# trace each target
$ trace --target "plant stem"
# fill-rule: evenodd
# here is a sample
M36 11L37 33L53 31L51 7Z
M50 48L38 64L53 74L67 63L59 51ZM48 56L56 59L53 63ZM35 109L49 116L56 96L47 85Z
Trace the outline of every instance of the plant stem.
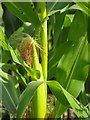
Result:
M47 16L46 11L46 3L42 2L43 3L39 3L40 8L41 12L40 16L41 14L40 18L41 16L41 20L43 23L42 24L41 37L41 45L43 49L43 51L41 51L41 60L42 68L43 72L44 80L47 80L47 64L48 54L47 41L47 20L44 21L44 20Z
M33 98L32 105L32 117L35 118L44 118L46 113L46 99L45 86L43 83L42 85L38 87ZM35 69L40 71L41 75L40 79L38 80L44 81L42 71L41 65L40 65L37 52L36 47L33 43L33 68L35 68Z
M40 85L37 89L37 90L33 99L33 106L32 110L33 118L40 118L44 119L46 114L47 98L47 86L45 82L44 84ZM41 78L38 80L45 81L47 80L47 53L48 55L47 50L47 21L45 21L42 23L42 27L40 31L40 38L39 42L40 40L40 45L42 46L43 50L40 51L41 57L41 66L39 63L39 68L37 64L38 64L37 61L39 60L33 60L34 64L34 67L38 70L40 70L41 74ZM37 3L38 10L40 10L40 18L42 22L43 20L46 16L46 3L42 2L38 2L40 3ZM37 34L37 30L38 30L37 28L36 32ZM33 50L35 50L34 48Z
M47 19L44 18L47 18L46 5L46 3L44 2L40 2L38 7L40 11L40 18L43 23L42 22L41 34L40 35L41 39L40 40L41 46L43 50L41 52L41 61L42 69L44 80L45 81L47 81L47 72L48 58L48 48L47 35ZM47 84L45 84L45 89L46 99L46 103L47 101Z
M44 80L45 81L47 81L47 72L48 58L48 49L47 34L47 19L44 18L47 18L46 7L46 3L44 2L39 2L38 5L38 9L40 13L40 20L42 21L42 25L40 33L40 44L42 48L41 52L40 50L41 60L42 69ZM46 99L47 101L47 85L45 84Z

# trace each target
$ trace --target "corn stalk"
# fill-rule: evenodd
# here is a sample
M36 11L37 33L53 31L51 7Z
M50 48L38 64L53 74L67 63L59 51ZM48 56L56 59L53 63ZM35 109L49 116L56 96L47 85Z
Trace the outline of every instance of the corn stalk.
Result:
M47 23L46 19L44 22L44 18L46 17L46 3L43 2L39 3L41 2L37 3L37 7L40 12L40 18L42 22L42 27L40 28L40 32L35 32L37 33L36 34L38 33L38 36L40 36L40 45L42 48L41 52L40 50L41 60L41 64L39 64L39 61L37 55L38 57L37 52L35 46L33 46L33 55L34 55L33 59L34 57L33 62L33 67L38 70L40 70L41 74L41 76L39 80L42 81L46 81L47 79L47 54L48 56L47 47ZM33 118L45 118L46 113L47 99L47 87L45 83L40 86L38 88L33 99L32 115ZM38 31L38 30L39 29L35 30Z

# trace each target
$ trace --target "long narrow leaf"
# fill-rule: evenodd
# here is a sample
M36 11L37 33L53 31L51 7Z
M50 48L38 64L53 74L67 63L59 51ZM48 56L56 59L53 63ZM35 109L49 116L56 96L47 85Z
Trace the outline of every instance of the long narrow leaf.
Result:
M88 75L88 49L87 34L86 36L87 32L87 17L83 12L79 11L77 11L74 18L72 23L71 26L68 37L66 45L62 48L65 49L66 49L63 54L60 60L59 60L56 72L56 76L57 82L58 80L60 84L71 94L75 97L77 97L82 89L83 86ZM58 106L57 110L59 108ZM78 25L78 30L77 28ZM61 109L63 109L62 107ZM84 23L86 24L83 24Z
M1 45L4 50L8 50L8 48L5 37L4 31L2 27L0 25L0 47Z
M2 87L2 97L3 105L8 109L10 113L16 114L16 108L19 101L20 92L18 88L16 87L18 87L18 83L16 83L16 81L14 77L12 77L6 73L4 73L0 68L0 78L1 76L0 80L0 84L1 82L0 87Z
M17 106L19 99L18 97L20 96L20 92L18 88L17 88L19 84L18 84L16 79L14 78L16 77L13 77L10 75L4 72L0 69L0 73L1 79L3 83L9 92L11 96L12 96L14 101Z
M31 22L34 26L35 28L40 27L41 24L37 13L34 7L34 4L30 2L19 2L21 3L17 2L13 3L14 2L10 2L8 3L4 3L15 15L23 21L26 22Z
M17 66L13 65L15 64L4 63L0 63L0 67L3 69L1 70L7 73L9 69L10 70L11 70L15 72L15 76L19 79L16 80L20 81L18 82L24 85L25 87L27 84L25 78L23 77L19 71L18 72Z
M13 99L10 94L5 85L3 83L1 84L0 85L2 85L2 92L3 90L2 95L2 101L4 106L8 109L10 113L15 114L16 112L16 106L13 100ZM1 79L0 81L1 83ZM13 94L13 96L14 96L14 95Z
M40 85L44 82L38 81L33 81L29 83L25 90L22 94L20 98L20 101L17 108L17 118L21 118L24 111L26 107L27 106L34 95L35 91L39 85Z
M79 118L84 118L88 117L88 109L78 102L75 98L76 97L74 97L69 93L56 81L52 81L47 83L49 86L51 90L55 96L58 100L59 101L64 105L66 104L64 103L66 100L67 98L67 103L66 101L67 106L69 103L71 106L72 107ZM63 97L62 99L61 95L58 94L61 94L62 91Z
M76 7L76 9L79 9L86 13L89 17L90 15L90 2L86 1L87 2L83 1L85 2L78 2L77 0L73 0L77 5L78 6L81 8ZM73 6L72 7L73 9ZM74 8L75 8L75 7L74 6Z
M70 27L71 21L70 20L66 15L66 13L62 13L62 14L57 13L55 16L56 20L54 30L54 35L53 40L54 38L54 44L51 56L49 60L49 66L48 64L49 68L49 75L48 73L49 77L50 78L54 76L55 78L55 73L57 65L61 57L66 50L67 52L67 48L71 47L70 46L69 44L70 44L67 40L68 35ZM61 21L58 20L59 18L60 20Z
M47 2L47 12L48 16L52 16L51 15L56 13L57 12L58 12L63 9L63 8L68 7L69 3L67 2L58 2L58 0L55 2Z
M83 71L83 70L85 66L87 66L88 62L88 53L87 44L86 35L85 37L81 37L86 34L86 29L82 30L80 30L80 33L76 35L75 36L73 39L73 35L76 28L77 21L79 21L78 16L79 15L81 16L83 20L81 21L83 22L85 21L86 22L85 16L82 14L84 13L78 12L75 17L73 24L72 22L71 31L70 29L68 40L71 41L72 41L70 46L67 50L67 51L62 57L59 62L57 69L58 73L57 74L57 80L59 80L60 84L70 92L70 90L72 94L73 94L77 97L80 92L81 88L82 90L82 85L85 83L86 78L88 74L86 73L88 73L88 69L85 68L87 70ZM73 83L73 81L74 83L76 78L78 85L76 85ZM83 26L79 25L81 26L78 26L78 30ZM75 90L75 88L77 92L75 92L73 93L72 90ZM74 85L76 86L74 86L72 88L71 90L71 87L71 85ZM78 69L79 71L76 70ZM72 34L71 32L72 30ZM79 66L79 70L78 68ZM81 86L79 86L80 84ZM87 62L84 62L85 61Z

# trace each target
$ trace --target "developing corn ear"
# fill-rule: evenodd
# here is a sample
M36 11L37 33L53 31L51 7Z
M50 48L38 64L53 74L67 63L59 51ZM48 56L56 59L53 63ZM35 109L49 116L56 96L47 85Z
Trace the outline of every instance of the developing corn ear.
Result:
M27 62L27 63L30 67L34 67L36 69L40 69L34 66L38 66L40 65L38 65L39 63L36 47L40 46L36 43L36 41L31 37L29 36L24 38L23 39L18 46L19 51L21 56L23 60ZM36 64L37 65L35 65L35 64Z
M19 48L20 54L22 58L22 59L26 61L28 65L32 66L32 38L30 37L29 37L25 38L25 39L21 41Z

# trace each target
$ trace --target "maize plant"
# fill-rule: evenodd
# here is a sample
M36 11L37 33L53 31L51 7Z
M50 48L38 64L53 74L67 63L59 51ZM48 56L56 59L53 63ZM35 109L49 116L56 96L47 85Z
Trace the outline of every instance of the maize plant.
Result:
M82 118L87 119L90 115L90 94L89 87L87 88L90 75L89 72L90 61L89 56L90 39L89 34L90 24L89 26L90 20L90 2L77 2L77 0L73 0L72 2L32 2L34 1L26 2L16 2L18 1L12 2L11 1L5 2L1 2L1 8L0 6L2 16L1 17L2 23L0 26L0 43L1 47L0 51L1 55L0 56L1 60L0 65L0 104L2 104L2 109L6 109L7 113L8 113L10 118L15 119L20 119L18 118L27 119L42 119L42 120L51 118L56 120L56 119L60 118L64 119L64 114L68 109L72 109L77 117L81 119ZM4 113L0 110L1 116L3 120L4 117Z

